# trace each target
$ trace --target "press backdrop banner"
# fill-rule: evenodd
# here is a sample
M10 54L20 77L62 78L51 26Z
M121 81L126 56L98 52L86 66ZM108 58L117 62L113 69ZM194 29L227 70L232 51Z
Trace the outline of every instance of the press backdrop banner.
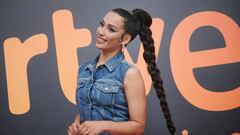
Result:
M56 1L42 0L35 1L25 0L18 1L6 0L0 0L0 106L0 135L65 135L68 127L73 121L74 117L78 114L75 101L75 93L77 78L77 70L80 63L91 60L97 55L98 51L95 47L96 37L96 30L103 16L111 9L120 7L130 10L134 8L142 8L151 14L153 18L152 30L156 48L156 55L168 103L177 131L176 135L240 135L240 27L240 0L223 0L217 1L205 0L201 1L175 0L123 0L119 1L103 0L70 0L60 0ZM141 71L146 85L147 105L147 119L145 135L169 135L165 121L154 90L151 86L151 81L142 57L142 47L138 36L127 48L125 54L128 61L134 63Z

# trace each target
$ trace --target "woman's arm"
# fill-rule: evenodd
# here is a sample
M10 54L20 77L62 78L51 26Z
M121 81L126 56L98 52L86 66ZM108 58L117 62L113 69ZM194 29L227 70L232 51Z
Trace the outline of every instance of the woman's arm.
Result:
M130 117L129 121L123 122L107 122L106 131L112 134L143 134L145 126L146 116L146 98L144 82L140 72L136 67L132 68L131 68L127 71L125 76L124 83L125 92L128 104L129 112L129 117Z
M125 76L124 82L124 86L129 112L129 117L130 117L129 121L120 122L106 121L87 121L82 124L81 125L79 129L81 134L87 134L85 133L92 134L97 134L104 131L109 133L111 134L130 135L139 134L143 134L144 132L146 117L146 99L144 82L140 72L137 68L130 68L127 72Z

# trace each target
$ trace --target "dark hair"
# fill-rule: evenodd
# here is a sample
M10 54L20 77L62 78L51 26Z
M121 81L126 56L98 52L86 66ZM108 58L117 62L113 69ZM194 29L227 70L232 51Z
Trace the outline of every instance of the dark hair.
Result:
M141 42L142 42L144 49L143 57L145 61L147 64L147 68L152 80L154 88L155 88L158 99L159 98L163 113L166 120L167 126L168 129L171 134L174 134L176 130L173 122L171 118L170 110L169 110L165 95L163 86L163 82L160 76L160 72L157 66L155 52L154 41L152 37L152 32L150 29L150 27L152 23L152 19L150 15L145 11L141 9L133 9L131 14L130 12L126 10L121 8L111 10L124 18L124 24L125 34L128 34L132 36L131 40L132 40L139 34Z

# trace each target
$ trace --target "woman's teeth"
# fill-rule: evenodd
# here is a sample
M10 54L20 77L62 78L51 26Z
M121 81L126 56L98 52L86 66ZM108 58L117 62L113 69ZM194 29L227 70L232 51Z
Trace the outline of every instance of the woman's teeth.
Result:
M97 42L100 43L104 43L106 40L99 38L97 38Z

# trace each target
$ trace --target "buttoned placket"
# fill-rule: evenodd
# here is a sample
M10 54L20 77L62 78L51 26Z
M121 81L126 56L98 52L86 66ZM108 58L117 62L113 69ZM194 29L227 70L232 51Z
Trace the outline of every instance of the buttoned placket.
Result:
M90 85L88 93L88 97L90 104L89 105L90 107L88 115L89 115L90 120L92 120L91 115L92 106L93 106L91 97L90 96L94 82L94 77L95 69L96 64L93 66L92 64L92 67L95 67L93 68L91 68L91 74Z

